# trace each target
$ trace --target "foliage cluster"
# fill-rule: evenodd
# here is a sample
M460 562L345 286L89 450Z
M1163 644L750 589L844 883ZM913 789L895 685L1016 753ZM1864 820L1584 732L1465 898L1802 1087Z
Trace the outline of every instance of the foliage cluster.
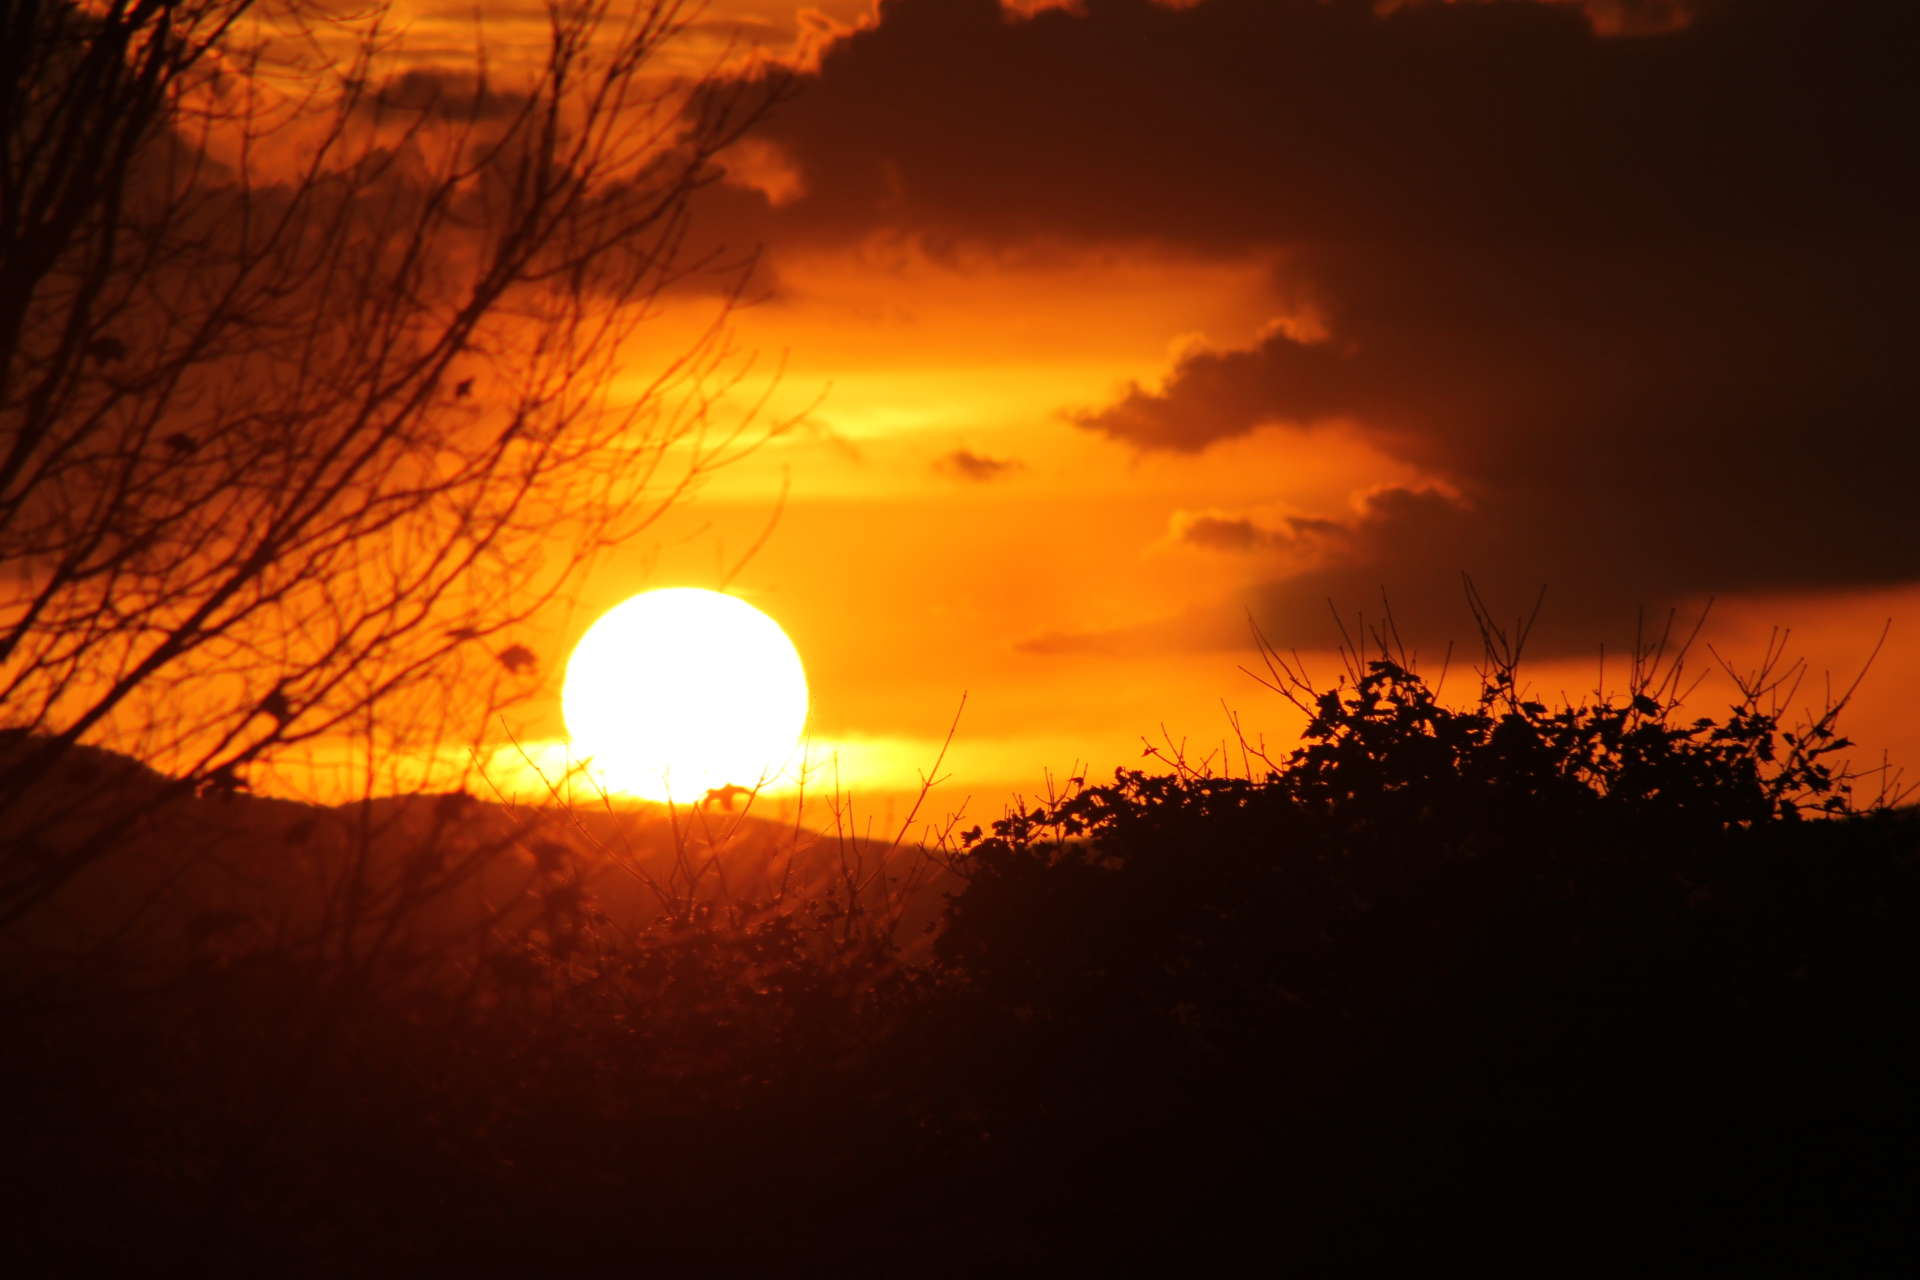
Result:
M1490 632L1476 700L1450 708L1390 645L1328 690L1269 652L1270 684L1309 715L1302 745L1280 760L1247 743L1248 772L1227 776L1168 754L1169 772L1121 770L1109 786L1084 783L966 834L965 879L935 944L941 964L978 1005L1021 1027L1044 1079L1074 1081L1072 1110L1054 1089L1007 1091L1046 1108L1013 1112L1054 1149L1081 1152L1070 1174L1090 1204L1132 1201L1132 1172L1151 1164L1187 1171L1157 1192L1155 1210L1199 1230L1241 1211L1284 1228L1316 1267L1440 1246L1519 1249L1591 1231L1604 1204L1619 1246L1633 1250L1670 1232L1729 1262L1871 1255L1899 1236L1893 1188L1912 1185L1912 1163L1887 1157L1886 1134L1913 1132L1917 1112L1895 1080L1916 1061L1912 1031L1889 1020L1915 949L1900 918L1916 904L1916 824L1887 797L1857 809L1834 722L1844 697L1794 729L1781 716L1797 676L1773 648L1723 719L1681 717L1683 656L1642 655L1625 697L1552 707L1524 693L1516 651ZM1252 1185L1240 1182L1229 1154L1264 1167ZM1836 1222L1852 1217L1862 1234L1838 1244ZM1849 1092L1861 1110L1836 1118L1831 1107Z
M1109 898L1133 949L1130 912L1150 904L1161 913L1192 903L1200 933L1217 934L1220 913L1246 901L1247 886L1278 879L1287 903L1258 903L1259 928L1308 908L1364 915L1380 901L1457 866L1513 855L1534 869L1565 869L1596 858L1612 867L1655 855L1676 875L1734 833L1852 812L1852 772L1830 760L1853 745L1835 730L1836 705L1796 730L1783 727L1776 692L1797 673L1776 677L1777 649L1757 673L1737 680L1741 696L1724 720L1680 717L1682 657L1664 665L1653 651L1637 662L1627 695L1552 708L1523 690L1517 658L1489 631L1479 696L1468 708L1449 707L1401 655L1348 660L1348 680L1318 692L1304 674L1269 652L1269 684L1308 715L1300 746L1280 761L1252 747L1246 774L1219 774L1170 756L1171 772L1119 770L1109 786L1071 779L1068 792L966 833L967 894L955 904L939 946L946 960L984 974L1028 951L1000 934L1030 904L1062 896L1083 906ZM1034 953L1018 984L1057 981L1089 961ZM1084 932L1061 946L1092 945Z

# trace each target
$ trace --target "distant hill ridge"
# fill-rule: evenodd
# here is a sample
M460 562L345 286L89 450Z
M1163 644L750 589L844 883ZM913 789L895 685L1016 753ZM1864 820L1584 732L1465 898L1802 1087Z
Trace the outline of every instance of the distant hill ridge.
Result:
M135 815L127 834L60 892L52 907L14 932L32 947L83 953L140 919L137 934L165 951L210 919L254 921L279 932L312 932L339 912L350 881L367 911L402 903L441 930L456 931L518 899L570 884L611 921L631 928L659 913L668 898L756 901L818 888L853 863L869 876L884 866L925 860L918 849L853 837L824 837L743 807L680 807L510 806L462 792L378 796L328 806L231 789L195 792L124 753L76 743L12 807L21 821L0 832L0 849L10 844L36 859L56 856L117 815ZM12 729L0 733L0 779L47 737ZM941 898L929 893L913 914L916 930L936 917Z

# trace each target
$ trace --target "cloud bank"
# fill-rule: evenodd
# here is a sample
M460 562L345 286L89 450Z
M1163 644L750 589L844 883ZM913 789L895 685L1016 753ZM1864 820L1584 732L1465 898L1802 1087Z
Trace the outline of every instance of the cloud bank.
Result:
M1276 300L1309 305L1325 334L1313 342L1279 331L1246 348L1188 351L1157 380L1070 414L1077 426L1143 452L1195 452L1263 428L1327 424L1362 433L1456 492L1379 492L1352 511L1314 513L1343 527L1304 570L1293 546L1241 601L1274 629L1325 613L1325 601L1394 599L1457 619L1461 571L1517 599L1548 583L1564 644L1583 644L1592 627L1709 594L1861 588L1920 580L1920 529L1908 493L1920 465L1920 434L1913 430L1916 167L1904 121L1918 115L1920 16L1914 5L1735 0L1709 5L1405 4L1389 12L1356 0L1211 0L1175 7L1135 0L1099 0L1021 18L991 0L887 0L874 23L828 46L797 94L755 132L796 174L799 194L779 205L735 199L735 225L781 252L891 234L942 246L1122 246L1216 256L1268 255Z

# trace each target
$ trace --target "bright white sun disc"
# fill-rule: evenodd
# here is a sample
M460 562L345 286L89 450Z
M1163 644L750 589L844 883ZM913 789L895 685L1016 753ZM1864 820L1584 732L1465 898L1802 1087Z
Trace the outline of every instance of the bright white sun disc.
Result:
M600 782L610 788L656 800L697 801L709 790L731 785L755 788L781 774L795 755L809 707L804 667L792 642L772 618L739 598L697 588L666 588L638 594L602 615L578 642L568 662L562 693L563 713L574 748Z

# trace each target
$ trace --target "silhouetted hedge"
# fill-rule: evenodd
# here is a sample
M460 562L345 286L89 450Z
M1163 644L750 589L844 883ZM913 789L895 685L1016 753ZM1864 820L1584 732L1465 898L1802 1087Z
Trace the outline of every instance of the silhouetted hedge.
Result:
M1201 1240L1224 1228L1272 1234L1285 1258L1311 1268L1414 1262L1448 1252L1554 1267L1601 1254L1772 1269L1878 1267L1907 1254L1916 1111L1906 1080L1919 1061L1903 976L1919 970L1914 813L1852 814L1830 721L1790 733L1748 701L1725 720L1674 721L1675 702L1640 691L1623 702L1553 709L1519 695L1509 669L1494 669L1473 709L1443 707L1417 675L1383 658L1348 688L1316 695L1303 746L1258 778L1128 771L970 833L966 889L954 899L936 953L974 999L1024 1028L1039 1060L1005 1082L1011 1125L1043 1133L1048 1152L1075 1151L1076 1204ZM1062 1235L1098 1240L1097 1214Z

